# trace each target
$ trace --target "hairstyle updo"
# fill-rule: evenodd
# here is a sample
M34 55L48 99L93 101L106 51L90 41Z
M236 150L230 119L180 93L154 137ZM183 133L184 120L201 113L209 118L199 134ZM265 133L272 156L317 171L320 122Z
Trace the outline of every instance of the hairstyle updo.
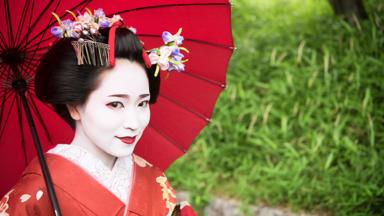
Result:
M78 65L76 55L71 42L77 39L67 38L63 38L54 44L43 57L36 73L35 80L35 92L37 97L43 102L52 104L55 112L69 124L71 128L75 129L75 122L72 118L68 110L67 105L83 105L87 100L91 92L97 88L99 84L98 77L107 67L84 65ZM126 28L117 28L115 35L115 58L123 58L140 64L145 69L149 83L150 99L149 104L155 103L159 93L160 80L160 76L154 77L155 67L147 68L142 57L143 47L140 41L133 32ZM108 43L108 35L110 28L100 30L101 36L99 42Z

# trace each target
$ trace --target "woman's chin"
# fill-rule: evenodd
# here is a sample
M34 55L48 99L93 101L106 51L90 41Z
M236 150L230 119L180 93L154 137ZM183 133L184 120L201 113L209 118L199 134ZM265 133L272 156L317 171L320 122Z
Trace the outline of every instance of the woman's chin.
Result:
M124 157L132 155L134 150L135 144L133 144L129 146L125 146L118 149L116 149L110 152L110 154L114 156L115 157Z

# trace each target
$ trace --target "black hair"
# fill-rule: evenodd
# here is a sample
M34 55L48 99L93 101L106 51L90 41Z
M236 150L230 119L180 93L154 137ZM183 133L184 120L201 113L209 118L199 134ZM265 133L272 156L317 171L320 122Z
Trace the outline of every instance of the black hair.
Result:
M65 38L57 41L48 51L43 57L39 66L38 66L35 78L35 92L37 97L43 102L52 104L56 113L62 118L74 129L75 127L75 122L72 118L68 110L67 105L83 105L87 100L90 93L97 88L99 84L98 77L107 67L86 65L78 65L76 55L71 42L77 39ZM117 28L115 35L115 58L124 58L140 64L146 71L149 83L150 99L149 104L155 103L159 93L160 81L160 76L154 77L155 66L147 68L142 57L143 47L140 41L133 32L126 28ZM108 43L108 38L109 28L100 30L99 42Z

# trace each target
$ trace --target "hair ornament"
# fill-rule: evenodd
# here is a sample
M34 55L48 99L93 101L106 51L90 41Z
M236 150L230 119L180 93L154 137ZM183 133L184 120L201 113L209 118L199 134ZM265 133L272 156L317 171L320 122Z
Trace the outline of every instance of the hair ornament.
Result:
M71 38L78 39L71 42L76 54L78 65L107 66L114 66L114 46L115 32L117 28L126 28L120 15L114 15L110 18L105 15L103 9L98 9L93 12L86 7L86 10L82 15L79 11L77 16L71 11L66 10L75 19L73 20L67 19L62 21L56 13L52 13L57 20L59 25L51 28L51 33L58 38ZM179 71L184 71L184 63L188 60L183 60L184 55L180 51L189 52L185 47L178 46L181 45L184 39L181 35L182 29L181 27L176 34L172 34L166 31L162 34L164 45L158 48L154 48L147 51L143 50L143 57L146 67L150 68L153 64L157 64L154 76L158 76L159 71L170 71L174 70ZM109 34L109 44L100 42L101 40L99 30L104 28L111 28ZM136 34L136 29L132 27L127 28Z
M189 60L183 60L184 55L180 52L183 51L190 53L186 48L178 46L182 44L184 38L181 36L182 28L180 28L177 33L173 35L169 32L165 31L162 35L162 38L165 45L161 46L160 48L156 48L149 50L149 58L152 64L157 64L156 69L154 76L156 77L160 70L165 71L171 71L175 70L181 72L179 71L184 71L184 67L185 67L184 63Z

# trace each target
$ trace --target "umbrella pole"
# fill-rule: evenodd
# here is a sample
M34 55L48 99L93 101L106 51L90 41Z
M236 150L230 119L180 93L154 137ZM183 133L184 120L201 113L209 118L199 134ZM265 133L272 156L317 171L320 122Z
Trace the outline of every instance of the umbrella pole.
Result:
M43 152L34 122L31 113L25 94L26 90L26 81L22 79L20 79L14 83L15 85L15 89L17 89L22 100L23 105L26 115L31 132L34 143L38 156L41 167L46 185L51 204L54 211L54 215L59 216L61 216L61 213L57 199L54 189L52 181L47 164L46 163Z

